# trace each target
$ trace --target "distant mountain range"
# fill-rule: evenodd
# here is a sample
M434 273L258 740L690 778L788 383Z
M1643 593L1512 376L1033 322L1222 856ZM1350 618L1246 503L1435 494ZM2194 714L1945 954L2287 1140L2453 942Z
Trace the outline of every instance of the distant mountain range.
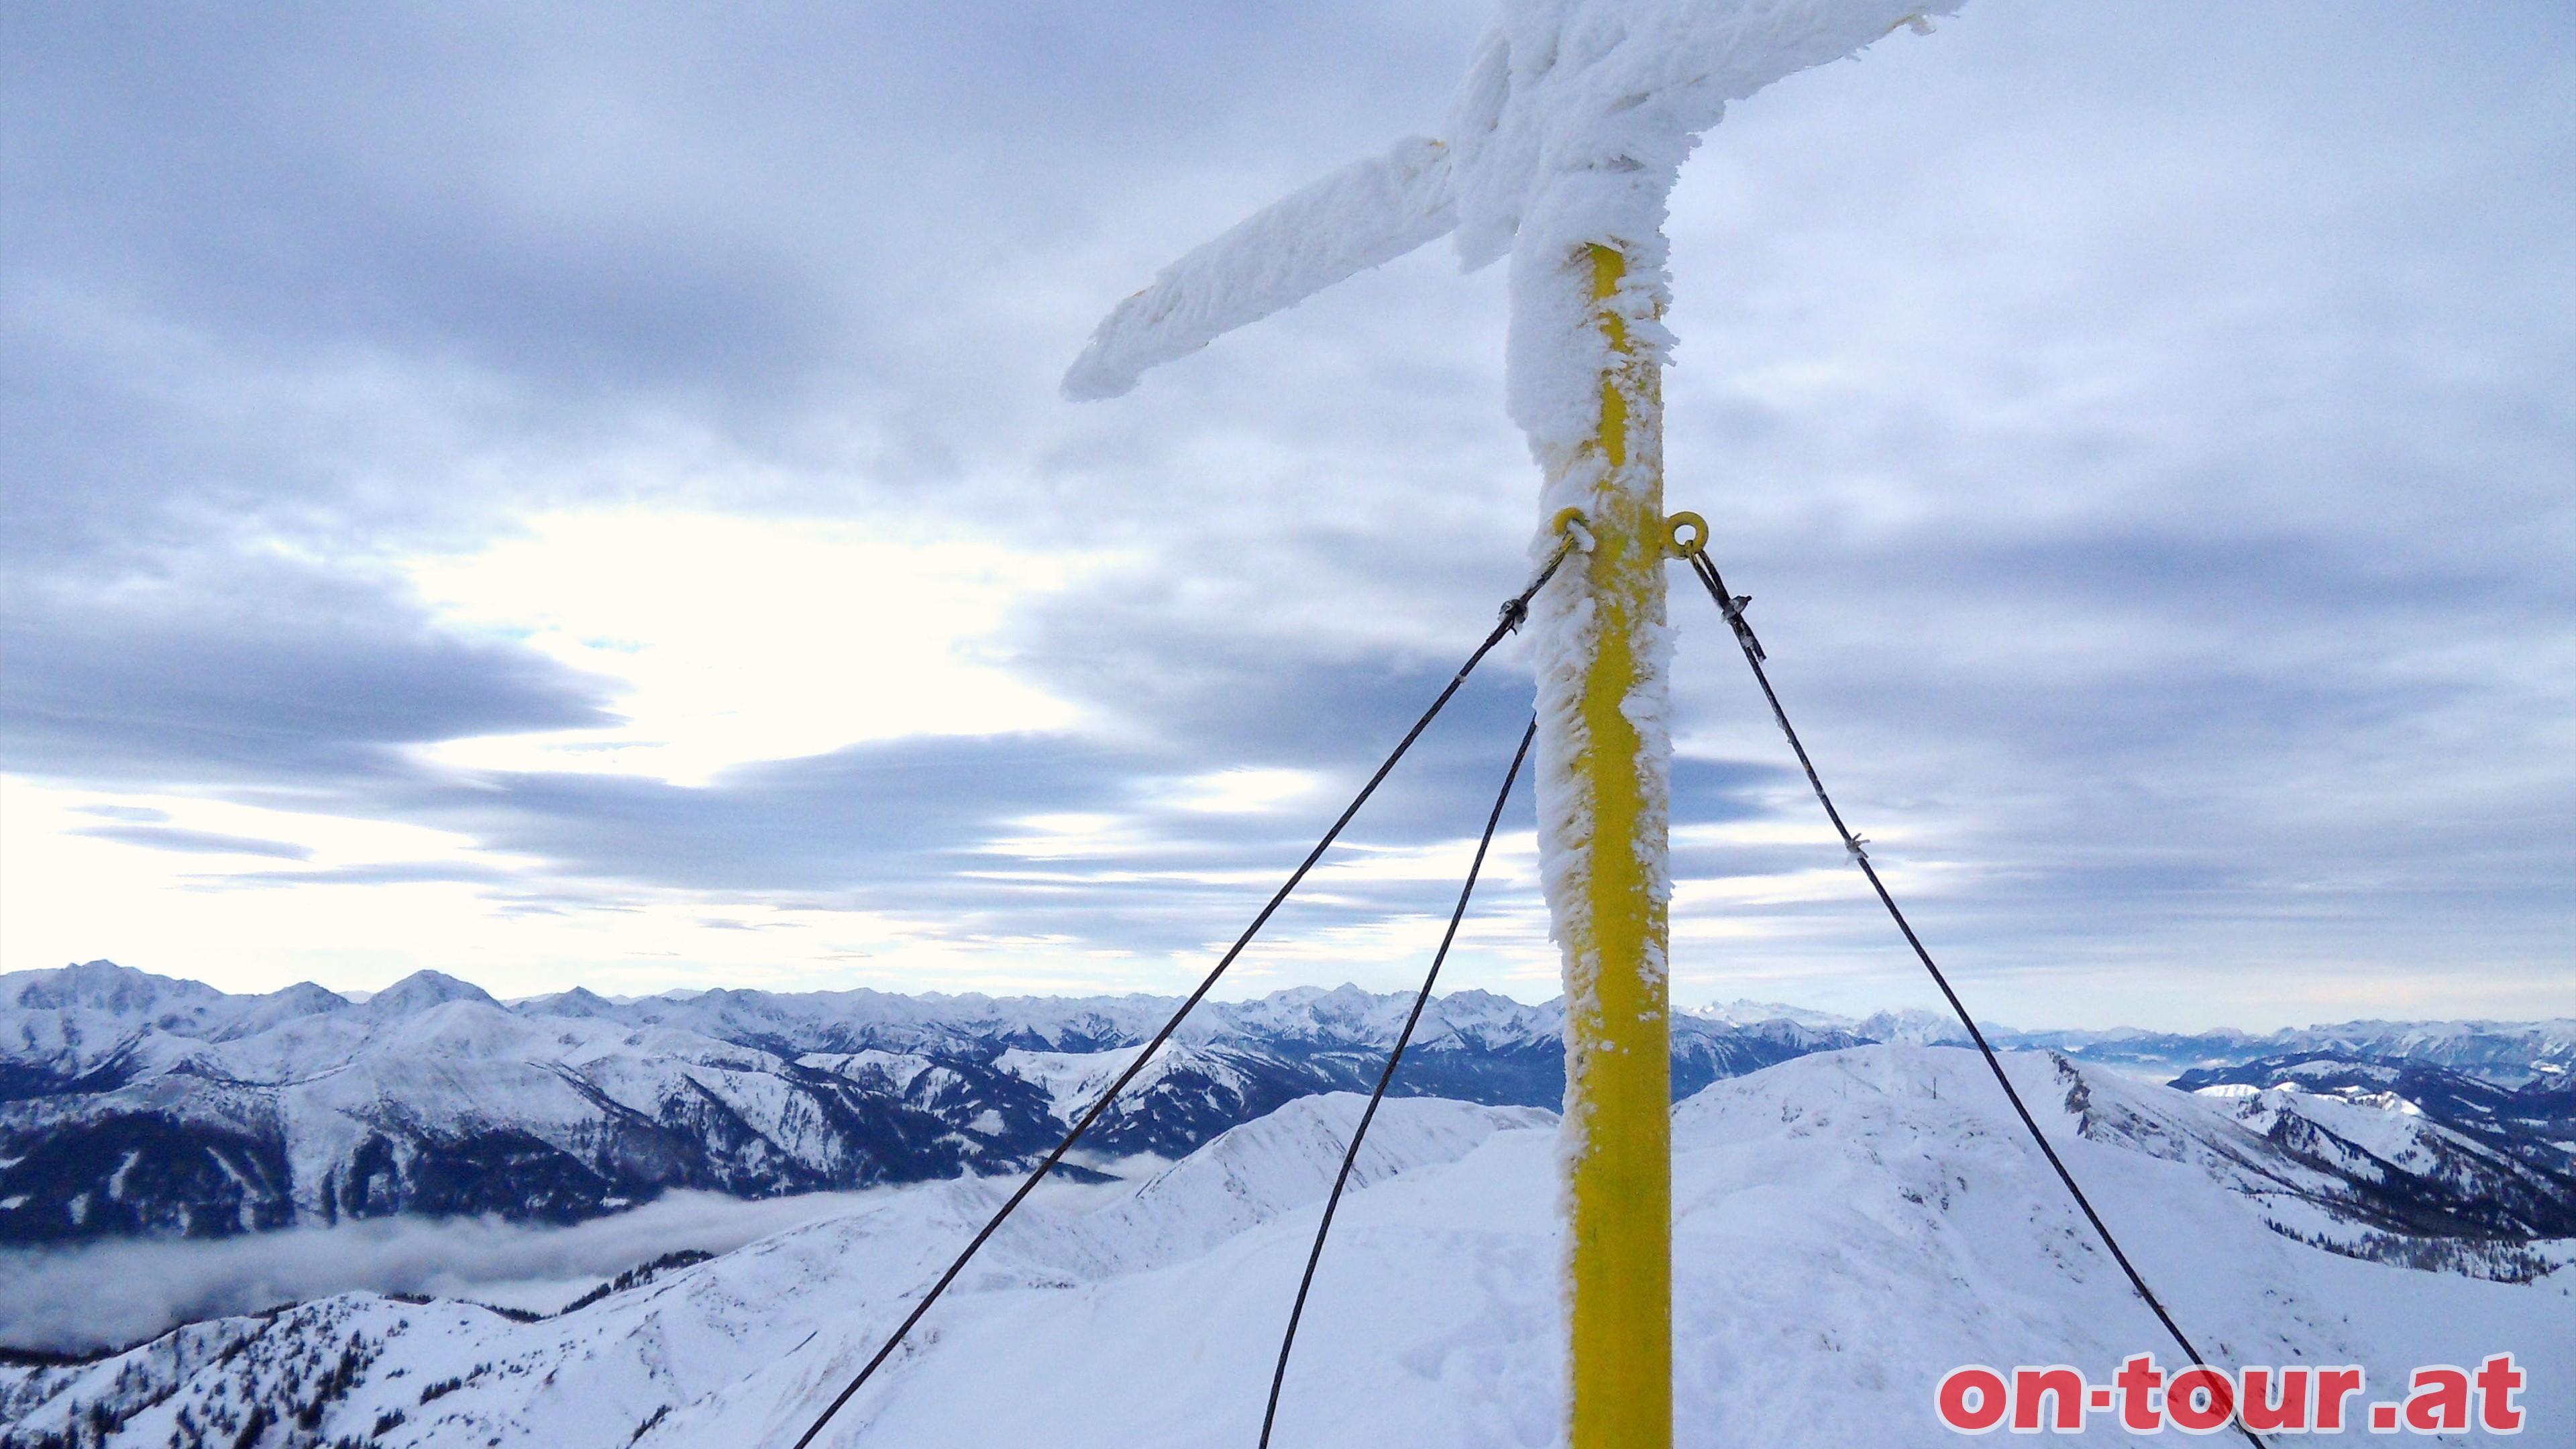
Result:
M1178 1004L1168 997L1031 998L723 990L614 1001L581 990L504 1004L470 983L426 971L358 1002L308 983L255 997L100 962L0 977L0 1243L34 1244L142 1234L206 1237L399 1213L492 1214L515 1220L576 1222L685 1186L751 1197L1009 1171L1047 1149ZM2576 1234L2576 1022L2359 1023L2269 1034L1988 1031L1997 1044L2244 1097L2278 1144L2352 1181L2353 1152L2387 1167L2380 1189L2342 1191L2345 1217L2417 1236L2518 1239ZM1144 1153L1176 1158L1299 1097L1370 1086L1411 1000L1347 987L1206 1004L1085 1142L1094 1159ZM1562 1008L1464 991L1433 1002L1397 1081L1398 1094L1553 1109L1563 1095ZM1880 1042L1935 1044L1964 1039L1956 1024L1920 1011L1855 1019L1739 1002L1674 1018L1675 1097L1793 1058Z
M1939 1377L1957 1363L2071 1363L2099 1382L2140 1349L2176 1360L1973 1057L1955 1050L1869 1045L1810 1055L1705 1088L1674 1112L1675 1442L1931 1449L1960 1442L1928 1412ZM0 1355L0 1449L227 1449L248 1443L434 1449L652 1449L791 1443L1010 1188L1003 1180L913 1184L851 1201L828 1217L723 1254L670 1253L542 1315L360 1291L181 1327L130 1349L76 1362ZM2514 1168L2417 1115L2279 1087L2197 1096L2048 1055L2017 1055L2007 1066L2033 1113L2211 1363L2361 1364L2378 1399L2400 1397L2412 1364L2466 1363L2509 1345L2530 1369L2528 1442L2576 1443L2576 1407L2547 1373L2576 1359L2565 1242L2512 1247L2451 1236ZM822 1441L919 1449L1252 1441L1309 1236L1362 1100L1343 1093L1300 1098L1157 1171L1034 1195ZM1286 1443L1451 1446L1563 1442L1560 1256L1553 1114L1420 1098L1390 1103L1369 1139L1312 1293L1280 1410ZM1250 1007L1300 1024L1330 1013L1312 1000Z

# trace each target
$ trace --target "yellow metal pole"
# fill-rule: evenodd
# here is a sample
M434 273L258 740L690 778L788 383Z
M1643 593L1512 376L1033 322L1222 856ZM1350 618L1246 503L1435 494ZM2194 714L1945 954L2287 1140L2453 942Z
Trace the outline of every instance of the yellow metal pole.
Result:
M1557 923L1566 966L1568 1011L1567 1178L1571 1449L1668 1449L1671 1443L1670 1084L1667 960L1667 747L1659 726L1643 735L1631 709L1658 663L1639 657L1640 623L1660 628L1665 612L1660 386L1657 363L1634 348L1626 321L1609 305L1628 269L1620 250L1590 247L1593 294L1610 349L1601 381L1601 424L1593 443L1564 460L1563 472L1596 475L1583 521L1592 541L1581 579L1592 605L1592 654L1582 681L1580 737L1569 759L1568 786L1589 797L1592 833L1572 865L1581 876Z

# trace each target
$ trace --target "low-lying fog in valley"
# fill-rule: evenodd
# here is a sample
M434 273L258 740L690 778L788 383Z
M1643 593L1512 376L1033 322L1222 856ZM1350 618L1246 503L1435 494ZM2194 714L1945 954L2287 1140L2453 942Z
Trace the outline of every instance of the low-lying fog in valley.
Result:
M866 1192L815 1193L762 1201L739 1201L716 1193L682 1190L624 1213L569 1226L511 1223L495 1218L393 1218L284 1230L209 1241L146 1239L0 1252L0 1345L54 1352L78 1352L136 1342L187 1322L260 1310L356 1290L462 1299L526 1311L552 1313L621 1272L676 1251L722 1253L774 1233L850 1210L872 1196Z

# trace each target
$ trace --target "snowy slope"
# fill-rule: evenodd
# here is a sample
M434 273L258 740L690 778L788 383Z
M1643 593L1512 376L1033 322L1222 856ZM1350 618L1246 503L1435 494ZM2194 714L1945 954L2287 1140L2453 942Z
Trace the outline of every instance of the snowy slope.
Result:
M1877 1046L1808 1057L1708 1088L1675 1113L1679 1441L1790 1446L1948 1444L1927 1413L1932 1384L1956 1363L2077 1363L2099 1378L2130 1352L2170 1354L1967 1052ZM469 1305L351 1296L191 1329L96 1365L11 1373L0 1396L14 1446L95 1417L114 1445L234 1443L251 1413L310 1427L263 1442L567 1446L787 1445L994 1201L998 1183L943 1183L884 1192L851 1212L649 1280L562 1317L522 1325ZM1226 1135L1143 1186L1075 1186L1042 1194L822 1442L837 1445L1179 1446L1252 1441L1278 1331L1355 1097L1311 1099ZM1404 1100L1390 1103L1317 1285L1282 1413L1281 1444L1533 1445L1557 1442L1554 1135L1540 1114ZM2211 1356L2230 1363L2359 1362L2382 1387L2408 1367L2511 1349L2533 1368L2528 1444L2576 1443L2576 1308L2567 1271L2520 1285L2358 1261L2284 1237L2246 1186L2308 1170L2237 1113L2243 1099L2200 1098L2033 1055L2013 1060L2014 1076L2147 1273ZM2128 1443L2098 1420L2089 1442Z

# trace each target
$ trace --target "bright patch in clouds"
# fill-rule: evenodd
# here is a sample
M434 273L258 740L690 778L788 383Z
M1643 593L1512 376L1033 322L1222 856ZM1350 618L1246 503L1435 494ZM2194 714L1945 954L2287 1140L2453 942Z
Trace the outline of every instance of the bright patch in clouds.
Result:
M853 525L636 510L547 514L478 554L413 559L406 571L450 631L518 640L574 668L611 679L620 726L446 741L419 751L431 764L473 770L612 773L700 786L729 767L893 738L1062 729L1079 723L1079 710L1015 679L993 637L1024 602L1076 580L1101 556L1016 553L980 540L904 537ZM342 986L374 986L424 966L463 971L502 990L668 985L670 978L771 985L910 984L1000 944L872 911L784 907L722 894L553 879L541 860L485 849L467 833L346 815L344 802L271 793L257 804L193 793L98 794L11 778L0 819L11 882L0 953L11 969L108 954L266 990L306 975ZM1275 799L1282 783L1238 784L1229 799ZM1073 988L1099 984L1077 967Z
M1247 768L1221 771L1182 781L1183 788L1168 802L1176 808L1199 813L1226 814L1262 813L1281 809L1308 797L1317 782L1313 773L1304 770Z
M464 558L420 558L407 566L414 583L453 628L516 638L572 667L617 680L622 727L444 742L430 753L439 762L472 768L611 771L697 784L732 765L816 754L855 743L920 734L980 734L1061 729L1077 723L1079 710L1016 679L992 636L1028 597L1062 587L1094 561L1011 551L985 540L893 538L855 525L632 510L544 515L521 535Z

